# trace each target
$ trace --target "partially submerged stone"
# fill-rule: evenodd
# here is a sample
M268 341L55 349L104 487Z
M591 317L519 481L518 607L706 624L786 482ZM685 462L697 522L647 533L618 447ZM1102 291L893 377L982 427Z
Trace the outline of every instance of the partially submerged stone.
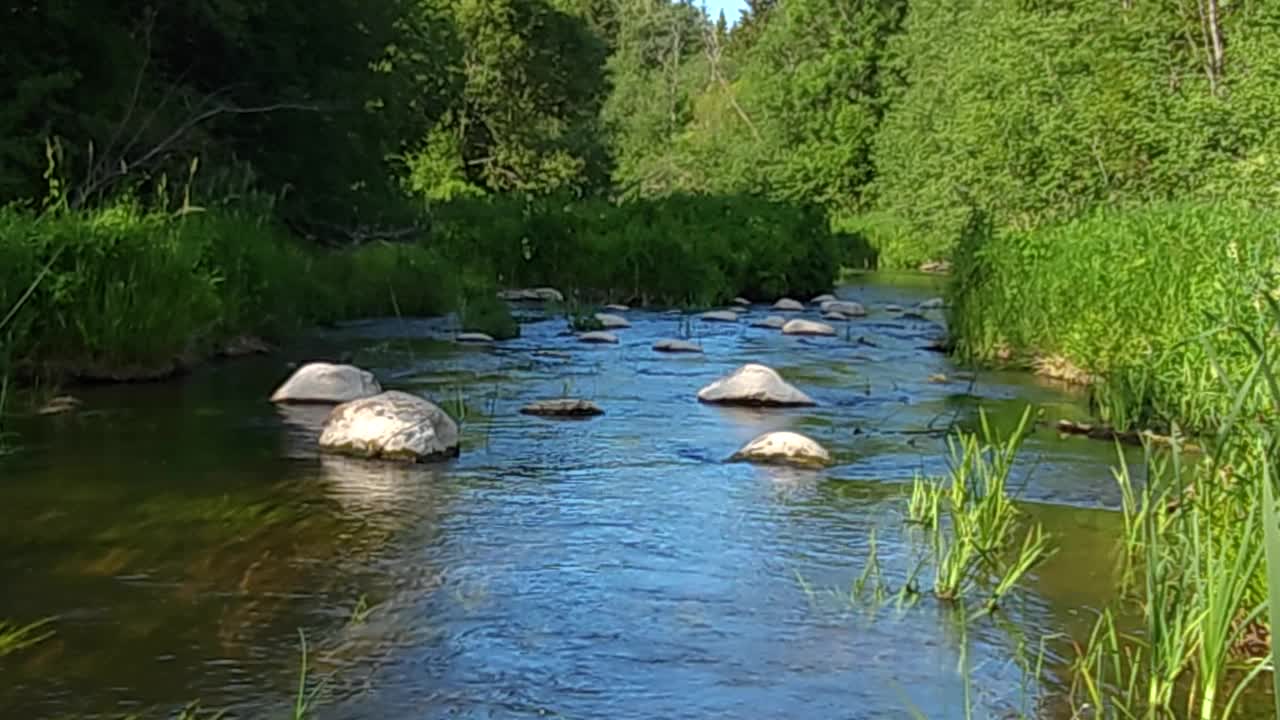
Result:
M810 303L814 305L822 305L823 303L837 300L836 296L829 294L823 294L813 298Z
M621 304L609 304L605 305L603 309L608 310L614 312L625 312L631 309L629 306Z
M461 333L457 335L456 342L467 344L483 344L495 342L494 338L487 334L475 332Z
M272 394L270 401L278 403L343 403L376 395L382 392L382 388L372 373L354 366L315 362L302 366Z
M422 462L455 457L459 452L459 437L457 425L442 409L421 397L398 391L390 391L340 405L333 410L325 424L319 443L323 451L364 458L412 462Z
M804 310L804 305L796 300L789 298L782 298L774 303L773 309L778 311L793 312L798 312Z
M752 323L752 327L758 327L774 329L780 329L786 325L787 321L785 318L776 315L772 315Z
M834 328L828 324L812 321L800 319L796 319L788 322L782 327L782 333L788 335L823 336L833 336L837 334Z
M604 410L594 403L583 399L561 398L533 402L521 408L521 414L548 417L568 417L572 418L591 417L605 414Z
M810 397L785 381L777 372L766 366L752 363L742 366L729 375L701 389L698 394L698 400L707 403L762 406L808 406L816 404Z
M564 294L553 288L541 287L537 288L513 289L500 291L497 296L504 300L515 302L564 302Z
M83 401L71 395L62 395L54 397L49 400L35 412L39 415L57 415L77 411L83 406Z
M820 308L823 313L832 312L839 313L848 317L858 317L865 316L867 312L864 306L858 302L833 300L822 303Z
M839 312L826 312L821 315L824 320L835 322L848 322L851 318Z
M828 451L814 440L798 433L782 431L765 433L752 440L733 455L730 460L769 464L781 464L808 467L824 467L831 464L832 458Z
M892 313L898 313L902 312L903 308L899 305L893 304L889 304L884 307L884 311Z
M601 313L596 313L594 317L599 322L601 327L606 330L613 329L621 329L631 327L630 323L624 318L615 314Z
M932 298L921 302L916 307L921 310L933 310L942 309L945 304L943 298Z
M739 316L737 312L723 310L721 311L710 311L702 313L699 317L704 321L711 322L724 322L733 323L739 321Z
M732 304L742 307L746 307L751 305L751 301L740 296L736 297L732 300Z
M615 334L603 331L593 331L578 334L577 338L580 342L596 344L615 344L619 343L619 339Z
M692 342L678 339L663 339L656 342L653 347L653 351L669 353L703 353L702 347Z

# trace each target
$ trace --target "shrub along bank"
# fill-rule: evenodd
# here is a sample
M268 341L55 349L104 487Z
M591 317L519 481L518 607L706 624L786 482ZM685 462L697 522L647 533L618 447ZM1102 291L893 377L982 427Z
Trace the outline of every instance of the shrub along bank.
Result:
M1280 297L1280 213L1239 207L1168 204L1134 210L1102 210L1073 221L1028 231L994 232L975 223L956 252L949 324L958 354L971 360L1037 364L1091 382L1097 412L1116 427L1168 427L1172 422L1200 431L1218 428L1232 408L1232 396L1219 377L1220 370L1237 379L1245 376L1257 355L1236 329L1247 329L1267 339L1267 297ZM1247 409L1265 406L1259 391L1247 400Z
M92 211L39 213L14 208L0 209L0 306L9 317L1 328L0 367L22 375L119 379L166 375L190 360L209 355L229 339L246 333L278 338L304 325L378 314L424 315L460 310L463 328L508 337L518 332L505 307L492 300L498 286L553 285L587 303L612 298L680 305L707 305L744 293L761 298L825 291L838 271L840 248L820 211L746 198L676 197L614 205L603 200L497 197L456 202L435 209L427 236L418 243L371 243L352 250L325 250L296 240L266 212L250 206L232 206L178 215L145 210L125 201Z

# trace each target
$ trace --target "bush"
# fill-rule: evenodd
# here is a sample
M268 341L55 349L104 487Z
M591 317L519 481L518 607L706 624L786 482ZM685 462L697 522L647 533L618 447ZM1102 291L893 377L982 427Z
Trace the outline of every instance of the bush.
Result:
M1098 378L1093 393L1098 412L1117 426L1182 424L1200 430L1216 428L1229 412L1230 398L1216 377L1205 340L1213 334L1214 358L1239 378L1253 356L1246 344L1224 327L1260 327L1264 292L1276 296L1280 283L1280 212L1225 206L1163 205L1135 210L1101 210L1075 221L1026 232L993 232L975 223L956 254L949 325L959 353L975 360L1006 359L1026 363L1038 357L1060 356Z
M693 194L612 204L598 199L574 201L558 197L525 198L503 196L457 201L438 208L433 216L437 240L446 253L481 268L492 282L506 286L551 285L589 299L620 298L649 303L708 305L723 302L739 294L764 299L790 294L806 295L828 290L840 267L840 248L821 210L744 196L714 197Z

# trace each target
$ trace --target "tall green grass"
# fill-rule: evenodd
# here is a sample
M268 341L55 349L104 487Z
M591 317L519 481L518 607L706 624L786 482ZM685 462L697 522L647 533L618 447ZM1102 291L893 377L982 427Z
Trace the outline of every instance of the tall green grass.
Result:
M1191 432L1213 431L1226 419L1233 397L1218 381L1201 337L1228 325L1257 328L1259 291L1276 292L1275 270L1280 270L1280 211L1228 206L1165 205L1132 210L1100 210L1075 221L1025 232L995 232L978 224L967 233L955 255L949 321L957 352L969 359L1031 365L1036 358L1059 357L1100 379L1093 387L1094 407L1104 419L1121 429L1143 426L1168 429L1175 421ZM1240 336L1216 338L1217 359L1234 377L1241 377L1252 362L1252 352ZM1252 388L1246 405L1261 407L1261 388Z
M320 251L293 240L284 229L252 209L227 208L175 216L124 202L93 211L37 214L13 208L0 209L0 307L16 308L0 331L5 343L5 368L21 374L96 375L163 373L182 358L206 355L228 338L242 334L280 335L305 324L365 314L388 313L396 306L404 313L425 314L448 311L456 294L454 277L438 254L421 246L373 244L353 251Z

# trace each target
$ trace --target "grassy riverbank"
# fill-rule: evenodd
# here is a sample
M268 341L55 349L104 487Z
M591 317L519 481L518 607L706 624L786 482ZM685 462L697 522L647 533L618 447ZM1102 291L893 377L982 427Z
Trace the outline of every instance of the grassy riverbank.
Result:
M173 215L122 202L92 211L38 214L10 208L0 210L0 308L15 310L0 329L5 341L0 364L24 376L130 379L162 376L187 363L214 353L239 335L280 338L302 326L355 317L386 314L427 315L463 308L463 328L510 334L509 315L492 297L499 286L552 285L587 303L608 299L683 305L710 305L743 294L766 299L789 293L808 295L828 289L839 267L842 249L820 211L748 198L681 196L614 205L606 201L497 196L451 203L435 209L422 238L414 242L374 242L349 250L323 249L295 238L269 214L244 205Z
M1263 299L1279 287L1280 249L1276 235L1280 213L1240 208L1191 205L1164 205L1137 210L1101 210L1077 220L1030 231L972 231L957 250L951 296L950 325L958 353L971 360L1036 367L1045 373L1092 384L1097 414L1119 428L1142 426L1166 429L1175 422L1198 432L1222 426L1233 400L1218 378L1215 363L1230 377L1242 378L1255 357L1252 349L1232 327L1263 331L1268 321ZM1260 387L1245 400L1247 409L1264 407Z

